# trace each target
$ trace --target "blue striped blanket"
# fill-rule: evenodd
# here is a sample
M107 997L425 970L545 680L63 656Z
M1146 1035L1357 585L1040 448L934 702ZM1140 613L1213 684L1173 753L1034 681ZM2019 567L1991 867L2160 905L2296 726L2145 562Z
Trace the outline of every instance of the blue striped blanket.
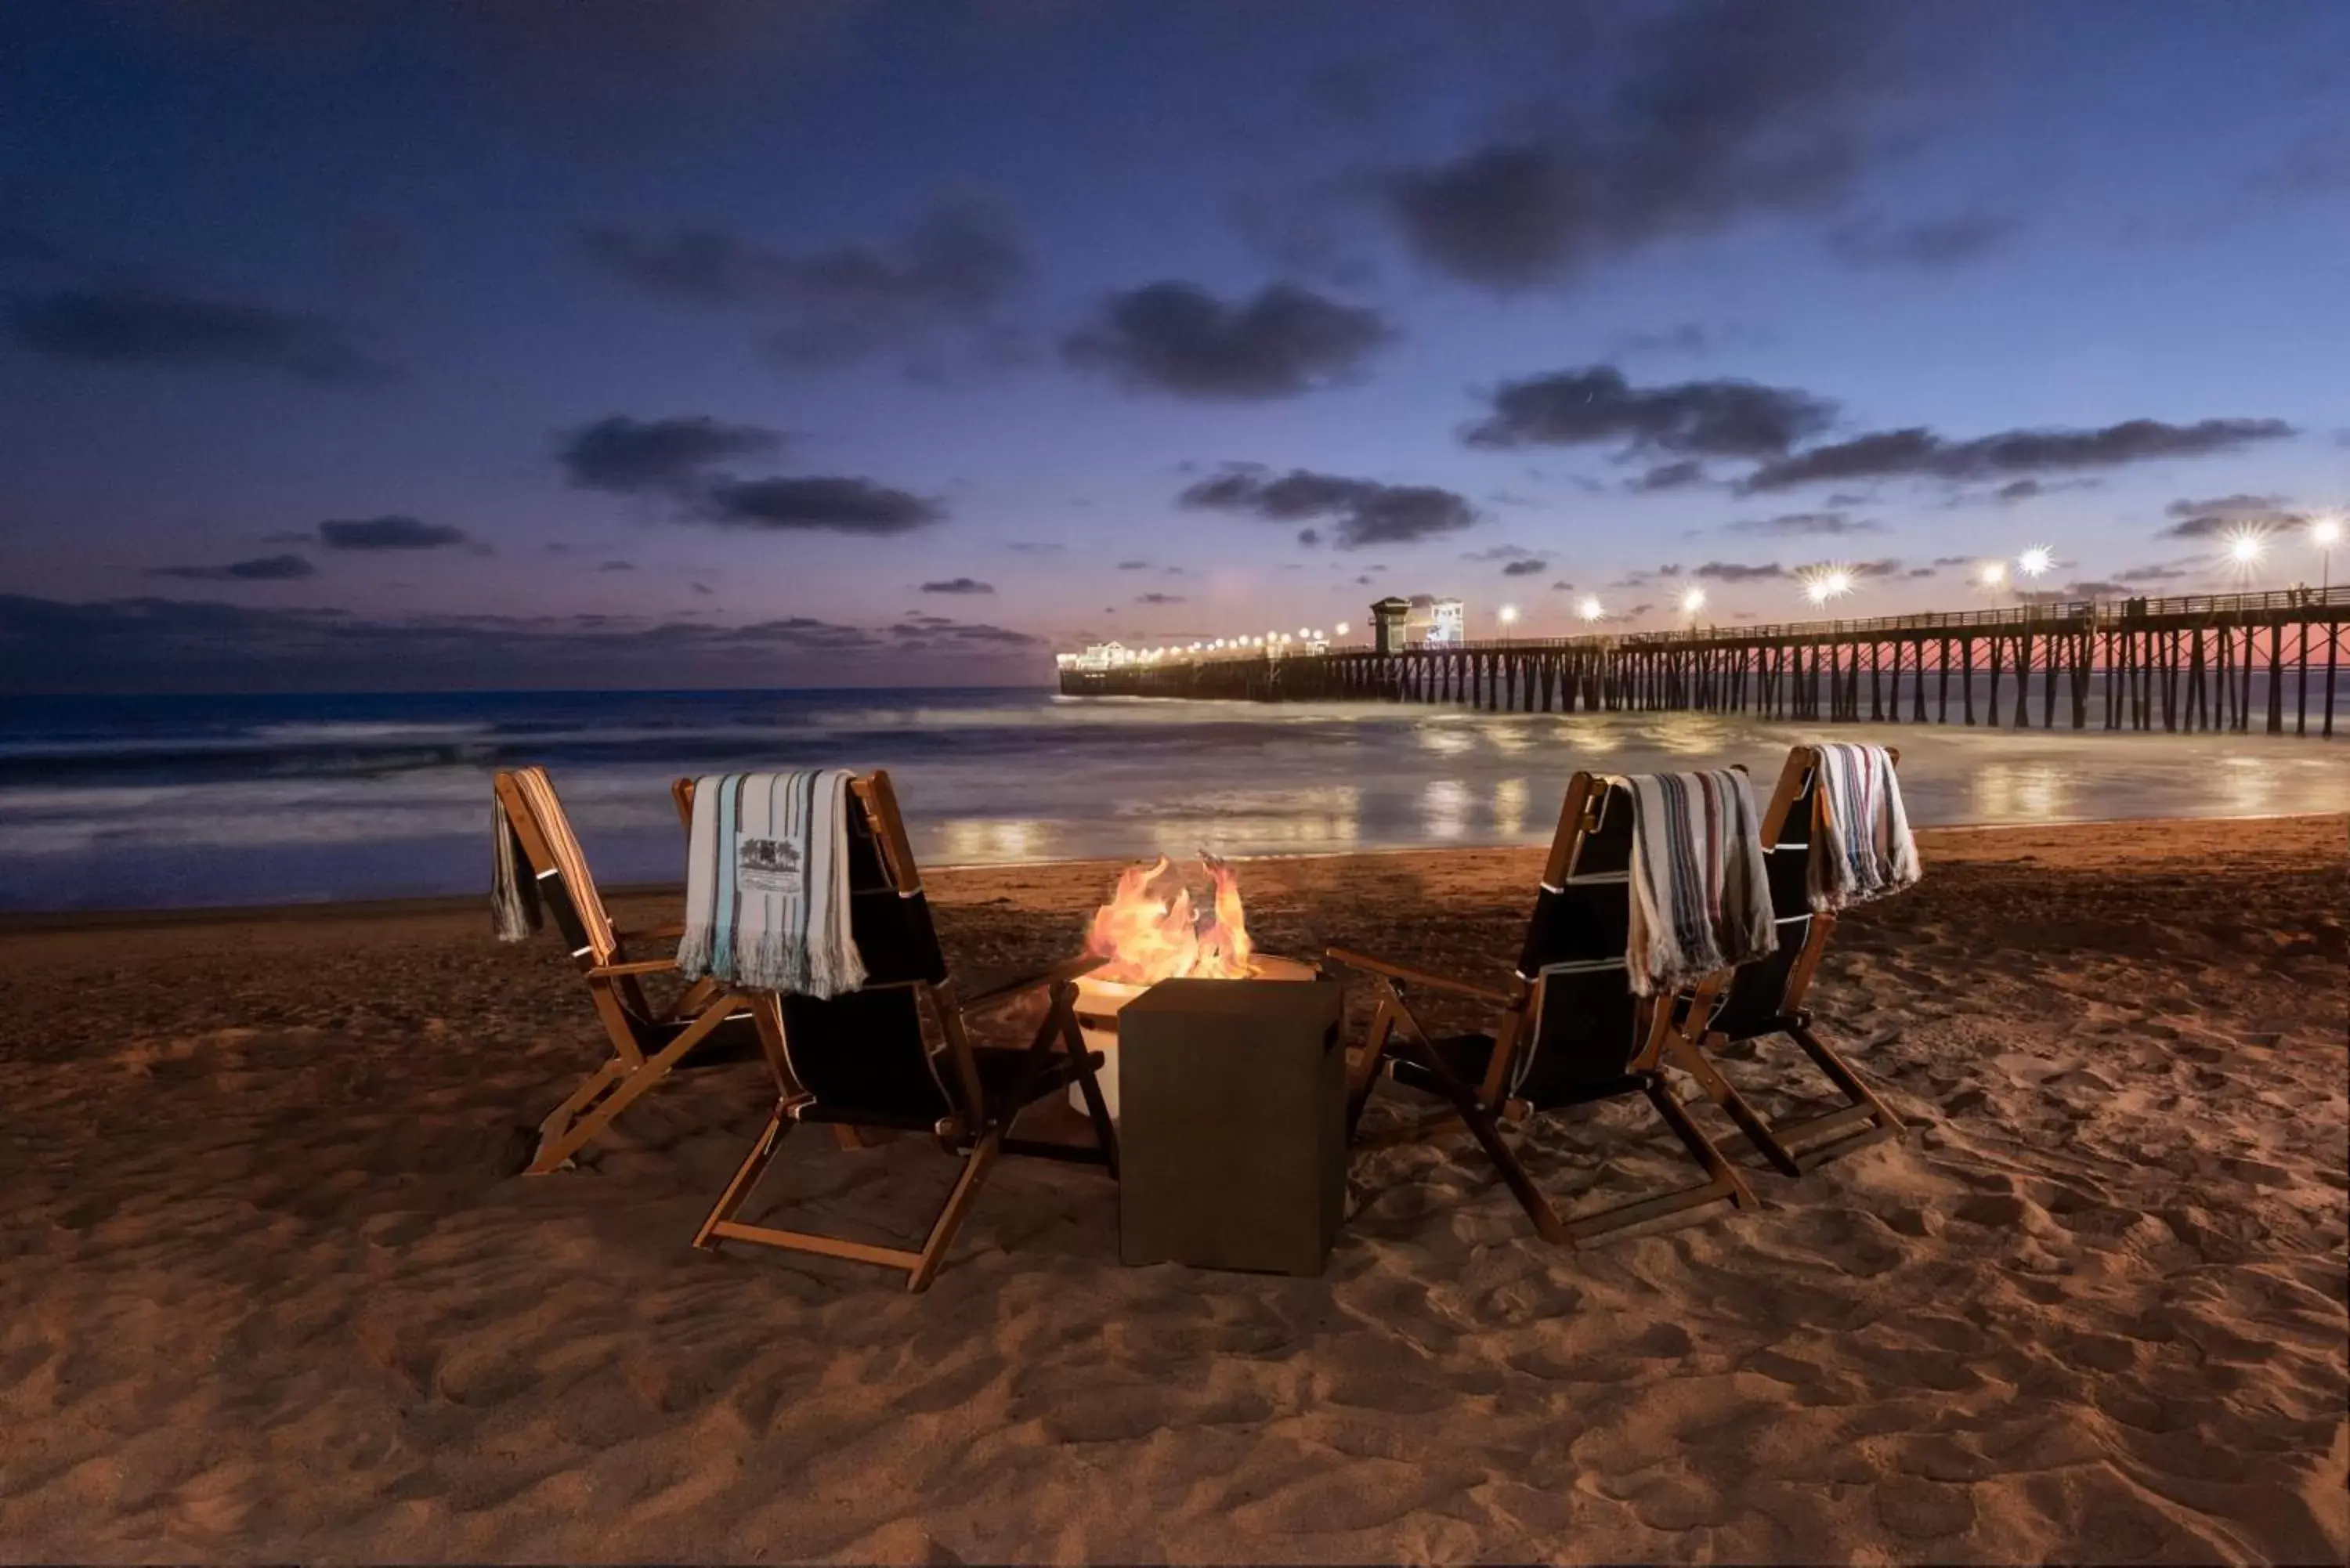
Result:
M678 967L690 980L706 973L743 988L828 998L861 986L866 973L852 933L847 852L849 771L828 769L710 775L695 781L688 854L686 929L678 951Z
M1825 912L1898 890L1918 881L1921 870L1892 758L1883 746L1851 743L1820 743L1816 748L1817 832L1808 862L1808 893L1813 909Z
M1638 995L1669 992L1719 971L1775 952L1777 939L1761 843L1759 815L1746 775L1734 770L1621 776L1634 799L1635 819L1630 868L1631 905L1627 960L1632 991Z

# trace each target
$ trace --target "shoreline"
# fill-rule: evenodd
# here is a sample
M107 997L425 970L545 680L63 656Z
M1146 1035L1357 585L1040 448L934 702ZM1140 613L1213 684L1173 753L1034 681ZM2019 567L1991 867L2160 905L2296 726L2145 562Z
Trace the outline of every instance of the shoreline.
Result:
M485 891L378 898L329 898L272 904L0 911L0 936L309 920L349 920L458 913L484 906ZM2043 823L1919 826L1913 831L1922 852L1957 850L1967 839L1987 836L2066 835L2107 828L2193 828L2217 824L2336 823L2350 843L2350 812L2082 819ZM1283 852L1231 857L1240 867L1397 857L1523 854L1542 851L1548 840L1508 843L1405 846L1374 849ZM1111 857L1053 860L924 864L924 882L1124 867L1137 862ZM681 881L598 885L608 902L681 898L684 883ZM951 898L949 885L931 888L936 897Z

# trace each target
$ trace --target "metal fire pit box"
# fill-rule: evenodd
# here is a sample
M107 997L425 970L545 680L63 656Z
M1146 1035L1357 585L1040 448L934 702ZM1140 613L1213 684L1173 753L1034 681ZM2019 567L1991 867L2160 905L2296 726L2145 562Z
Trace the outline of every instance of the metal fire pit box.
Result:
M1118 1015L1122 1110L1119 1133L1122 1261L1131 1265L1171 1261L1197 1267L1320 1275L1343 1217L1347 1171L1345 1054L1339 1043L1341 986L1332 981L1177 979L1160 982L1124 1007Z

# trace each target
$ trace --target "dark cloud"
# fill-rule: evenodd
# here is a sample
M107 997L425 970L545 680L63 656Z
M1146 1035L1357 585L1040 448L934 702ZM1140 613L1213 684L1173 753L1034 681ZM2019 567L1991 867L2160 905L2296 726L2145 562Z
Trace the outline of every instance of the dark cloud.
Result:
M2123 582L2104 580L2077 580L2067 584L2059 591L2063 598L2071 599L2125 597L2137 597L2137 590Z
M2201 500L2183 498L2168 504L2165 514L2179 520L2158 532L2158 537L2193 539L2225 536L2245 529L2258 532L2294 525L2305 520L2300 514L2285 509L2282 496L2239 493Z
M1886 557L1853 563L1842 567L1856 578L1878 578L1895 576L1903 569L1904 564L1899 558Z
M307 578L317 575L316 565L304 556L289 553L213 566L177 566L149 568L147 575L162 577L203 581L280 581Z
M1519 561L1534 558L1537 553L1528 548L1513 544L1500 544L1482 550L1463 553L1461 559L1468 562L1483 563Z
M329 520L317 524L317 541L329 549L358 552L421 551L465 545L472 542L465 531L453 525L426 523L411 516L393 514L364 519Z
M611 616L366 618L333 610L261 610L224 604L156 598L79 604L0 594L0 691L377 691L390 669L413 690L642 684L652 670L662 682L684 686L790 685L838 670L845 657L899 679L960 677L979 661L1000 679L1034 674L1039 639L1013 628L944 621L875 628L795 616L735 626Z
M694 582L690 585L691 592L697 596L705 597L714 597L715 591L703 583Z
M1187 602L1183 596L1167 594L1162 592L1152 591L1138 596L1135 603L1150 606L1171 606Z
M1424 264L1463 281L1498 291L1527 290L1573 279L1592 265L1670 238L1717 232L1751 214L1825 210L1853 188L1874 144L1860 110L1884 77L1872 67L1888 12L1856 4L1693 5L1666 13L1647 41L1646 57L1578 131L1489 145L1441 164L1393 170L1379 181L1388 211L1408 246Z
M392 379L393 369L359 348L343 327L326 317L156 289L101 286L71 288L11 301L6 315L9 335L23 347L50 358L108 365L263 373L318 384L368 384Z
M1934 577L1939 575L1939 569L1931 566L1910 568L1904 575L1910 579L1923 579Z
M996 591L993 585L965 576L948 579L925 582L920 585L920 590L925 594L964 596L978 596L993 595Z
M612 275L654 295L698 305L741 310L771 319L765 343L773 354L793 365L824 367L859 361L889 348L916 347L943 335L978 331L998 339L1003 331L996 311L1031 273L1026 239L1003 212L986 202L959 202L937 205L899 239L795 252L778 251L719 228L688 227L654 236L614 225L590 228L580 236L585 254Z
M1782 578L1789 575L1785 568L1778 563L1753 565L1712 561L1709 561L1694 568L1690 575L1697 578L1731 583Z
M2201 456L2238 450L2251 443L2293 436L2294 427L2274 419L2208 419L2185 426L2140 418L2094 430L2018 430L1956 442L1921 427L1877 432L1808 450L1760 466L1739 485L1746 493L1774 491L1818 482L1902 476L1981 481L2010 473L2113 466L2168 458Z
M1637 388L1612 366L1596 366L1504 383L1487 396L1492 413L1466 429L1462 439L1472 447L1493 448L1621 442L1627 449L1761 458L1785 453L1797 441L1825 429L1835 405L1796 389L1770 387L1744 380L1719 379Z
M2235 493L2209 499L2182 498L2167 504L2165 514L2175 518L2189 518L2210 514L2266 516L2283 508L2285 497L2274 495Z
M1685 459L1651 467L1638 478L1627 483L1626 488L1636 493L1654 493L1703 486L1711 482L1702 463L1693 459Z
M1178 499L1187 507L1242 513L1281 523L1319 518L1336 522L1336 544L1344 549L1432 538L1470 527L1478 520L1472 506L1459 493L1435 487L1394 485L1300 470L1271 480L1253 469L1234 469L1189 486Z
M1308 548L1318 547L1322 541L1322 535L1317 528L1308 526L1298 531L1297 541L1301 545Z
M574 486L619 493L691 493L702 481L705 469L726 459L773 452L783 445L779 433L760 427L723 423L706 415L641 421L616 414L567 431L556 439L556 458Z
M1226 304L1196 285L1168 280L1108 297L1097 318L1066 337L1063 354L1074 365L1105 370L1128 386L1203 399L1263 400L1297 394L1348 379L1395 334L1376 311L1338 303L1293 285L1274 284L1245 301Z
M1067 545L1054 542L1038 542L1016 541L1005 543L1004 548L1014 552L1025 555L1045 555L1064 553Z
M2193 571L2184 564L2151 564L2117 572L2115 576L2118 581L2131 584L2147 582L2175 580L2194 576Z
M1880 524L1855 519L1843 511L1819 511L1780 514L1766 518L1740 520L1726 525L1726 532L1785 536L1835 535L1880 531Z
M1150 563L1145 560L1135 559L1118 562L1117 569L1122 571L1134 571L1149 569Z
M2011 482L2000 487L1995 493L1998 500L2004 504L2013 504L2023 500L2036 498L2043 493L2044 487L2040 480L2023 479Z
M1547 559L1537 557L1510 562L1502 567L1502 576L1511 577L1539 575L1550 569Z
M939 503L857 477L782 477L755 480L718 479L705 490L695 516L723 525L773 530L824 530L864 535L889 535L913 531L942 521L946 512Z
M600 573L617 573L632 572L636 569L634 564L624 559L608 559L600 563L597 569Z
M1828 234L1829 247L1844 261L1861 266L1944 270L1964 265L1995 253L2011 242L2020 226L2012 217L1985 213L1970 213L1937 220L1906 223L1889 223L1878 219L1860 219L1838 225Z

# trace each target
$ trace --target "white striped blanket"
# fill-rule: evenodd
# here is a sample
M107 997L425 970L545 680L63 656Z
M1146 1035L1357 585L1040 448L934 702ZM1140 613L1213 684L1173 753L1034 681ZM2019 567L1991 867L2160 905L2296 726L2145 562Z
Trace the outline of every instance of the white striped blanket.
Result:
M1776 951L1777 940L1760 838L1759 815L1746 776L1734 769L1706 772L1623 776L1615 781L1629 788L1635 810L1630 873L1630 927L1627 955L1631 988L1637 995L1669 992L1717 971Z
M1808 893L1814 910L1832 911L1907 888L1919 879L1921 868L1891 756L1883 746L1851 743L1822 743L1815 748L1816 834L1808 862Z
M852 932L847 854L849 771L827 769L712 775L696 780L690 832L685 931L678 951L679 969L689 979L707 973L739 987L827 998L858 988L866 974Z

